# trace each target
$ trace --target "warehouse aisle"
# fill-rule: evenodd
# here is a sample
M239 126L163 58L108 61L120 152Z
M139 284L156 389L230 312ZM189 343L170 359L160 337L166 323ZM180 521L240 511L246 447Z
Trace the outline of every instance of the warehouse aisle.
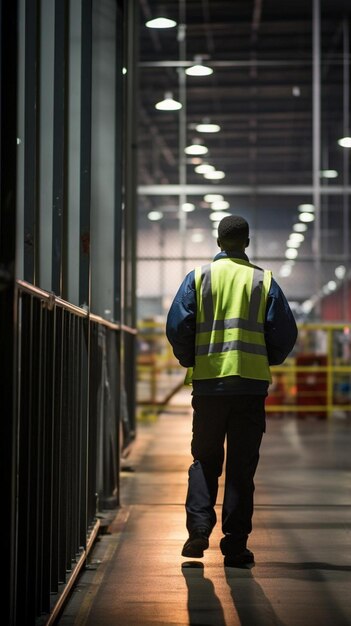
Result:
M58 623L62 626L181 626L185 625L236 626L349 626L351 622L351 456L351 422L345 419L325 421L268 418L256 480L254 527L249 546L255 552L256 564L252 569L225 568L218 546L221 535L219 523L211 536L209 549L195 567L179 554L186 538L184 504L187 482L187 469L190 461L191 412L178 406L176 397L169 413L164 413L153 423L140 426L138 440L129 460L135 470L122 472L122 506L108 533L101 536L90 558L89 568L83 573ZM220 506L216 512L220 520ZM191 399L185 396L185 404Z

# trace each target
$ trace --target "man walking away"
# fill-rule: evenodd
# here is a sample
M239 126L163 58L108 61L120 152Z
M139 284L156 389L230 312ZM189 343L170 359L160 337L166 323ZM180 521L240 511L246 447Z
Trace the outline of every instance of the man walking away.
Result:
M225 439L227 449L225 473L225 486L222 510L222 537L220 544L225 566L238 567L254 563L254 555L246 546L252 529L254 477L258 462L260 445L265 428L265 400L271 380L270 365L280 365L293 349L297 336L297 327L289 305L281 289L272 276L271 272L251 264L245 250L249 244L249 225L241 216L226 216L219 224L217 242L221 250L209 264L196 268L185 277L169 310L166 327L167 337L180 364L188 369L186 381L192 385L193 429L191 448L193 462L190 467L186 504L186 524L189 536L183 547L182 556L200 558L209 545L209 537L216 523L215 507L218 489L218 479L222 472Z

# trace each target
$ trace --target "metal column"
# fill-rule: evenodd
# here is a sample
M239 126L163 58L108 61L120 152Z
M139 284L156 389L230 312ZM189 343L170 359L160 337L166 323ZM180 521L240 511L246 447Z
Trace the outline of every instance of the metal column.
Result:
M82 0L81 13L81 116L80 159L80 246L79 269L79 305L90 307L90 220L91 198L91 131L92 109L92 0Z
M80 244L79 267L79 303L90 310L91 288L90 224L91 212L91 135L92 113L92 0L82 0L81 9L81 120L80 155ZM81 397L80 414L82 429L81 453L83 458L82 462L86 469L86 476L82 485L82 514L80 520L80 546L86 547L86 529L89 516L88 470L90 461L89 454L89 394L82 393ZM81 373L83 387L89 387L90 379L90 343L91 343L89 318L85 318L79 331L81 335L80 347Z
M53 139L54 143L53 152L53 202L52 277L52 289L57 296L64 297L64 262L65 258L64 251L66 208L67 195L66 190L67 176L66 172L67 164L67 62L68 52L67 32L68 28L67 21L67 0L55 0L55 7L54 82L54 132Z
M315 216L313 240L313 250L315 261L316 279L315 290L317 294L320 291L322 278L321 273L321 208L320 204L321 200L320 185L321 147L321 70L320 72L321 56L320 27L320 0L313 0L313 21L312 25L313 29L313 96L313 141L312 152L313 164L312 162L313 174L312 178L313 186L313 203L315 207ZM316 308L317 315L320 315L320 302L319 299Z
M350 62L349 57L350 53L349 30L349 18L345 16L343 22L343 136L350 136L350 110L349 112L350 102L349 92L350 86ZM349 193L347 189L349 185L349 173L350 153L348 149L344 149L343 154L343 184L344 188L343 199L343 252L346 266L349 267L350 243L349 245L350 229L349 204ZM349 304L349 294L350 286L348 281L344 281L343 286L343 301L342 308L344 321L350 319L351 310Z
M179 232L181 243L182 274L185 274L186 239L187 213L182 210L182 206L186 201L186 184L187 180L186 175L186 156L185 152L186 144L186 76L184 67L178 67L179 99L183 107L179 110L179 138L178 142L179 152L179 207L178 211L179 225ZM179 0L179 24L178 29L179 61L185 61L186 57L186 29L185 0Z
M39 177L39 142L38 137L39 115L39 96L40 54L39 43L40 35L39 8L37 0L26 0L25 7L25 28L26 32L25 41L25 123L24 131L25 135L24 148L24 197L25 201L24 220L24 279L32 284L36 284L38 265L38 199Z
M115 66L116 70L115 89L115 211L114 215L115 231L114 264L114 303L113 314L114 320L121 321L121 292L122 288L121 277L122 255L123 209L123 122L125 110L123 104L124 86L127 79L123 73L124 61L124 11L123 0L118 0L116 7L116 47Z
M125 229L124 244L124 279L123 294L124 300L123 307L124 317L123 322L130 327L135 328L137 320L136 283L136 269L137 193L136 176L137 146L136 137L137 117L136 113L137 95L137 79L136 72L138 15L138 8L135 0L130 0L124 3L126 18L125 24L126 48L126 62L127 68L124 106L126 114L125 120L124 147L124 156L125 160L124 169L125 192L124 197L124 225ZM124 332L125 351L124 376L128 412L132 429L135 430L135 391L136 369L136 347L135 336Z
M2 376L1 384L2 394L1 448L2 503L3 507L3 533L2 562L4 574L3 583L2 620L7 624L15 624L16 600L15 586L16 538L16 466L17 422L16 397L14 385L16 366L16 343L15 270L16 242L16 175L17 157L16 153L17 119L17 42L18 14L17 3L12 0L2 0L0 7L0 130L0 332L0 361Z

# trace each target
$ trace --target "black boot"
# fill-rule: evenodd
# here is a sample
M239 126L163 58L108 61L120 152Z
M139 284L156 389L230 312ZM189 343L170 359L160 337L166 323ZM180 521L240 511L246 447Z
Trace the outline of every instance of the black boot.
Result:
M188 540L185 543L182 550L182 556L188 557L199 558L203 557L203 553L209 546L209 533L207 529L203 528L197 528L190 532Z
M237 568L249 566L254 564L254 554L248 549L246 548L240 552L236 554L226 554L224 557L224 566L229 567L239 567Z

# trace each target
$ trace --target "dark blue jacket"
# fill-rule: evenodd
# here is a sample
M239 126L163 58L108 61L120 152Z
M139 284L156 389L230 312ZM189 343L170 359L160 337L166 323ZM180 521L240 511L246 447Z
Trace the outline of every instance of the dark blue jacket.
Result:
M181 365L187 368L194 365L195 353L196 307L195 273L193 269L184 279L173 301L167 317L166 334L175 355ZM268 295L264 328L268 360L270 365L277 365L282 363L294 347L297 336L297 330L296 323L288 303L281 289L272 277L270 290ZM267 395L268 382L254 379L245 379L238 376L231 376L224 378L193 381L193 395L238 394ZM231 257L243 259L249 261L248 257L243 253L231 253ZM228 256L226 252L221 252L215 256L214 261Z

